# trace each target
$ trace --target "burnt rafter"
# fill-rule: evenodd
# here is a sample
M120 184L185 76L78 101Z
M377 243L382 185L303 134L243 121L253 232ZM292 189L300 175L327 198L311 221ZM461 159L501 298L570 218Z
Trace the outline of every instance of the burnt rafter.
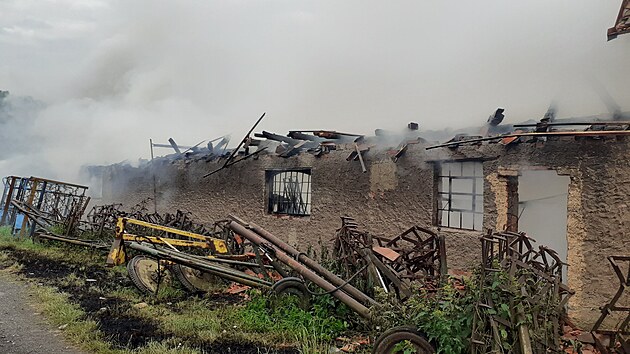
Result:
M630 0L623 0L614 26L608 29L607 35L609 40L615 39L618 35L623 34L630 33Z

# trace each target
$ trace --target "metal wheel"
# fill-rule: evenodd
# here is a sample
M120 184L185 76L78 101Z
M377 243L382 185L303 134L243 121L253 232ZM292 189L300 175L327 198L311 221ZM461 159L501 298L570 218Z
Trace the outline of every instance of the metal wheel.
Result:
M155 294L160 286L164 286L173 282L171 276L166 267L160 265L158 268L158 261L149 257L140 255L134 257L128 262L127 267L128 273L130 278L136 287L141 291L150 294Z
M301 308L305 310L309 310L311 306L310 299L311 301L311 296L309 293L307 288L302 279L294 277L288 277L284 278L273 284L272 289L277 296L291 296L289 295L297 296L299 300L298 305Z
M376 340L372 354L389 354L410 352L420 354L431 354L435 353L435 349L431 345L424 336L413 327L409 326L391 328L384 333Z
M171 270L176 279L189 291L195 293L212 291L224 286L225 282L219 277L209 273L200 271L180 264L176 264L171 267Z

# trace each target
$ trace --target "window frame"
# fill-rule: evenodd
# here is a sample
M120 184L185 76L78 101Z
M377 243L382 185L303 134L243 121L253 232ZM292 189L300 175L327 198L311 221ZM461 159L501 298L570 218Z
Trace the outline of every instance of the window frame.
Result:
M268 215L299 217L310 217L312 210L312 168L308 167L302 168L287 168L269 169L265 170L265 174L266 196L265 200L266 204L265 210ZM282 189L281 193L285 193L286 182L281 182L284 177L295 178L300 191L299 196L300 200L295 204L292 202L284 202L279 198L274 197L276 196L282 197L287 194L274 193Z
M483 172L483 160L453 160L451 161L441 161L435 164L436 196L436 226L462 230L475 231L483 231L484 204L484 196L485 180ZM461 187L455 191L453 189L454 181L471 181L471 188L466 191L461 191ZM470 197L470 208L465 208L460 206L454 207L454 200L463 201L466 197ZM465 171L465 164L473 164L468 170L472 170L472 174ZM445 175L445 166L448 166L447 170L449 174ZM452 222L452 217L460 219ZM469 218L469 221L465 223L465 218ZM459 168L452 167L459 164ZM446 221L442 218L446 216Z

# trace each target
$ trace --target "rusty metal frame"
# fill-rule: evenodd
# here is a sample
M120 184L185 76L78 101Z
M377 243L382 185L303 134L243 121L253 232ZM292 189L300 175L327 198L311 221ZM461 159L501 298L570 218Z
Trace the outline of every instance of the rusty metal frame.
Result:
M86 186L38 177L27 177L9 176L4 179L4 188L2 200L0 200L0 210L2 210L2 217L0 224L10 225L13 233L19 226L21 235L25 235L26 231L30 226L30 233L32 237L36 224L25 214L20 213L12 204L12 200L23 203L28 207L36 209L41 216L62 225L66 235L71 234L78 224L90 199L86 194L88 187ZM20 226L15 225L19 215L23 215L23 220Z
M333 256L341 267L341 271L346 277L354 273L363 265L367 266L365 273L366 287L378 286L388 291L394 291L402 300L411 294L410 288L411 282L415 282L428 290L437 289L447 273L446 250L444 237L428 229L417 226L413 226L394 238L389 238L371 235L367 232L359 230L357 221L349 216L341 217L342 225L337 231L334 241Z
M544 246L534 247L535 241L524 233L508 232L500 232L494 233L490 230L481 240L482 247L481 288L482 292L473 326L473 334L471 340L471 353L481 353L490 341L494 346L501 341L498 335L501 328L507 331L512 331L518 338L519 353L533 353L553 351L560 347L561 316L569 299L575 292L562 282L563 263L556 252ZM520 286L520 297L519 306L515 303L510 304L509 309L511 315L509 319L498 316L492 298L492 292L500 290L492 282L492 274L504 272L510 280L516 281ZM532 329L543 328L551 321L553 335L540 339L530 337L528 328L524 321L523 304L528 304L532 308L544 301L555 305L554 312L551 316L547 314L532 313ZM493 328L489 337L485 331L479 328Z
M619 306L617 303L630 285L630 256L609 256L608 260L619 280L619 287L615 294L609 302L601 308L601 314L591 330L597 349L604 354L611 354L615 353L630 354L630 307ZM602 325L606 318L616 312L621 313L625 313L623 319L616 328L609 330L605 330L601 329ZM605 345L603 341L596 334L600 334L609 337L609 345ZM625 274L620 263L626 262L627 268Z

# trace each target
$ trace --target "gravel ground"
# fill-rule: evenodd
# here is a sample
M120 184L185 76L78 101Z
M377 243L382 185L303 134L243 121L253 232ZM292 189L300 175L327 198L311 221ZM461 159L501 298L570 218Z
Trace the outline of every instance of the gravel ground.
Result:
M40 314L29 304L35 300L28 293L27 289L29 285L9 279L0 274L0 354L83 354L65 342L60 331L45 323L44 317Z

